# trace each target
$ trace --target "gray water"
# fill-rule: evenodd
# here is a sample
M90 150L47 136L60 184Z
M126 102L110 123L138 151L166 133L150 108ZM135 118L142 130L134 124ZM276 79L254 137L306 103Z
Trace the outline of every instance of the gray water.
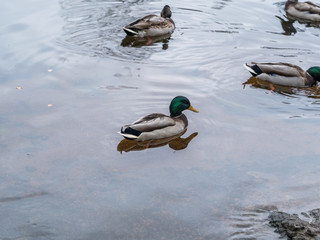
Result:
M292 213L298 213L320 207L319 122L320 115L319 86L307 89L279 88L271 91L269 86L256 82L242 66L246 62L288 62L300 65L304 69L319 64L319 28L296 22L286 23L284 3L270 0L218 1L119 1L97 0L23 1L12 0L1 3L0 49L0 239L105 239L194 239L278 239L266 220L269 212L276 209ZM172 98L178 95L186 95L199 113L186 112L190 126L181 139L189 138L188 144L178 149L168 145L146 148L119 148L123 138L117 133L122 125L129 123L144 115L154 112L168 113L168 106ZM150 13L159 14L165 3L171 6L176 29L172 35L148 45L143 42L132 42L125 37L122 27L133 20Z

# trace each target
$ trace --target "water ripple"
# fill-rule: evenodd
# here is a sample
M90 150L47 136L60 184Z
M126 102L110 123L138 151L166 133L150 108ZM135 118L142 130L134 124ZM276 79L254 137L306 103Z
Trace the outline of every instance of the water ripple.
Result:
M111 2L78 0L76 1L66 0L60 2L64 24L62 36L57 41L59 45L77 54L105 58L110 57L119 60L139 62L144 62L153 57L152 61L159 63L164 62L156 56L162 57L161 53L165 50L170 49L170 53L168 57L179 66L183 65L187 62L191 63L196 57L200 62L209 57L206 47L212 43L211 38L213 34L225 34L227 36L220 40L216 39L216 44L227 39L234 40L227 35L237 34L241 28L243 29L242 25L235 22L229 22L217 17L216 11L224 9L231 1L227 0L219 1L208 8L207 4L200 4L195 8L193 2L187 2L184 7L180 7L172 6L173 15L177 28L171 37L169 36L155 40L151 45L147 45L145 41L139 39L135 41L131 38L126 38L124 33L122 27L134 20L148 14L159 14L162 7L161 3L150 4L148 8L139 1L124 2L118 1ZM203 38L199 38L199 30L203 34ZM182 45L184 50L180 51ZM195 48L192 46L199 46Z
M59 45L75 53L95 57L109 57L121 60L128 60L141 61L149 58L153 51L162 51L162 48L153 45L142 50L135 49L135 51L130 48L123 48L121 42L125 36L124 32L122 30L123 26L137 18L138 17L131 17L132 13L136 12L140 13L139 4L140 1L125 2L117 1L113 2L95 1L91 1L89 2L81 0L75 1L67 0L61 2L62 16L65 22L65 24L62 37L58 41Z

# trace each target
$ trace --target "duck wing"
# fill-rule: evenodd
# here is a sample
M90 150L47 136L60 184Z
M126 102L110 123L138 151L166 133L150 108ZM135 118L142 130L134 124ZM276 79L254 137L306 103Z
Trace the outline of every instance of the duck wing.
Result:
M309 1L305 2L299 2L293 6L295 6L295 8L299 11L304 11L312 13L316 13L320 14L320 7L317 5Z
M287 77L302 77L305 75L305 71L303 69L296 65L287 63L257 63L253 62L261 71L261 73L264 73L272 75L277 75Z
M175 120L170 117L163 114L157 113L153 113L139 119L131 124L126 125L121 128L120 134L125 137L125 138L135 140L133 139L138 139L141 134L144 133L151 133L151 132L166 128L167 127L173 126L176 124Z
M147 132L175 125L175 120L170 117L166 115L159 113L153 113L141 118L129 125L132 128L141 132Z
M168 20L162 17L155 15L148 15L131 23L125 27L134 31L144 30L154 26L166 26Z
M307 2L297 2L291 3L288 1L285 8L287 13L288 17L303 22L307 21L308 22L319 22L320 20L320 6L317 5L309 1Z

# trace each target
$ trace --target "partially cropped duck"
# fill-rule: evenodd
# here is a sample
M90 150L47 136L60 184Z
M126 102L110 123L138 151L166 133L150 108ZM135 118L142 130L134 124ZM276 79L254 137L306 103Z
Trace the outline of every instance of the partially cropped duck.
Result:
M153 15L149 15L135 21L124 27L123 28L127 35L132 36L143 38L146 37L153 37L163 35L170 34L174 31L175 27L174 21L171 19L171 15L172 15L170 7L166 4L161 12L161 16Z
M120 134L125 138L131 140L142 141L146 141L159 139L171 137L179 134L186 130L188 125L188 121L186 117L181 111L188 110L199 112L194 108L193 108L189 101L187 97L181 96L176 96L171 102L169 108L170 112L170 116L165 115L160 113L153 113L139 119L131 124L126 125L121 128Z
M254 63L254 61L251 65L245 64L244 66L253 76L257 78L271 83L285 86L298 87L310 87L316 84L320 79L320 67L317 66L311 67L306 71L298 66L292 64L286 63Z
M317 5L309 1L305 2L300 2L297 0L289 0L286 2L285 9L287 14L289 18L293 18L298 20L302 20L310 22L320 22L320 6Z

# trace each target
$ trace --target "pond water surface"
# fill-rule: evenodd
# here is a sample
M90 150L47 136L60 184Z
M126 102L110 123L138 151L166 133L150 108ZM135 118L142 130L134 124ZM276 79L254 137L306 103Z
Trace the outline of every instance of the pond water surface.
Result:
M304 70L319 63L319 28L295 22L291 23L285 18L284 1L262 0L169 1L73 0L47 1L32 0L24 1L11 0L1 3L0 50L0 239L182 239L277 239L278 236L268 224L266 217L270 211L277 209L292 213L298 213L320 207L320 157L319 123L320 115L319 86L307 89L279 88L271 91L269 86L255 82L242 65L247 62L288 62L300 65ZM190 141L182 147L165 146L132 149L118 149L123 138L117 133L121 126L149 113L158 112L167 113L170 100L177 95L187 96L200 113L186 112L190 127L181 138ZM166 3L171 6L176 29L172 35L147 45L143 42L133 42L125 37L122 27L133 20L150 13L158 14Z

